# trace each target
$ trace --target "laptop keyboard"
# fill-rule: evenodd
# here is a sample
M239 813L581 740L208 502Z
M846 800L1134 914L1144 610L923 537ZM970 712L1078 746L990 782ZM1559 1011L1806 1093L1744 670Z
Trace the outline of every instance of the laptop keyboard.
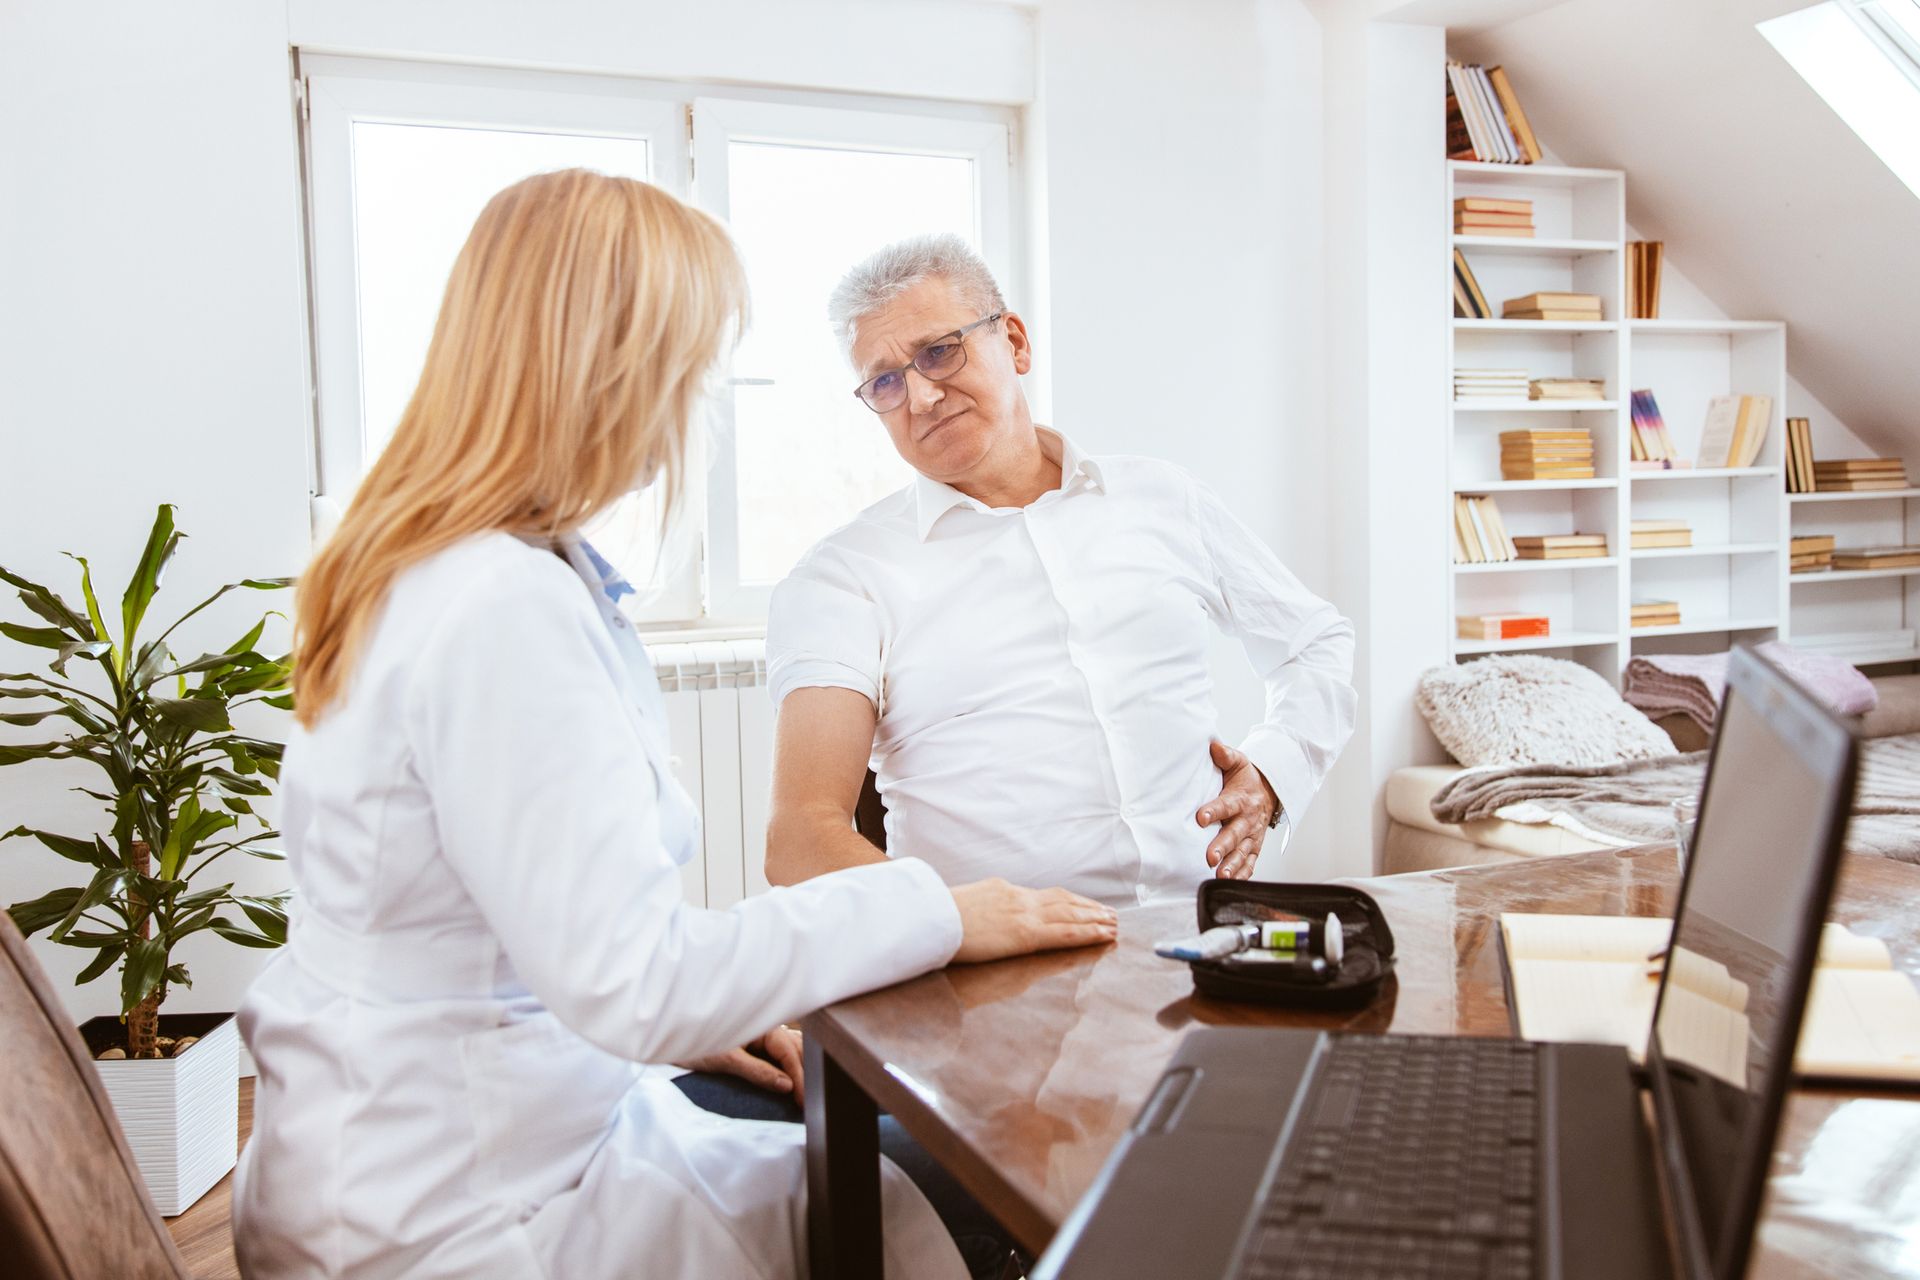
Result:
M1293 1132L1237 1273L1237 1280L1529 1280L1534 1275L1538 1046L1520 1041L1461 1038L1335 1035L1317 1073L1317 1089Z

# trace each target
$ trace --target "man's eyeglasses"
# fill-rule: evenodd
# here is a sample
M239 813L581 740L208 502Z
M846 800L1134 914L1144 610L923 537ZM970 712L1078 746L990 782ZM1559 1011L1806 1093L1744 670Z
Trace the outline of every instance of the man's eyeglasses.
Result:
M885 414L901 406L907 399L907 371L912 368L931 381L942 381L958 373L966 364L965 338L971 331L1000 319L1004 312L995 312L941 337L919 349L906 365L877 374L856 388L855 393L874 413Z

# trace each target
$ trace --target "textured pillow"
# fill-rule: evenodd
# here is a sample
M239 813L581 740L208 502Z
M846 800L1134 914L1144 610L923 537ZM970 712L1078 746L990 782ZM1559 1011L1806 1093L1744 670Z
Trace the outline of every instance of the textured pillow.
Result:
M1606 680L1578 663L1532 655L1497 655L1466 663L1435 667L1422 675L1416 697L1417 707L1439 740L1462 765L1543 764L1596 765L1675 754L1673 740L1642 713L1627 704Z

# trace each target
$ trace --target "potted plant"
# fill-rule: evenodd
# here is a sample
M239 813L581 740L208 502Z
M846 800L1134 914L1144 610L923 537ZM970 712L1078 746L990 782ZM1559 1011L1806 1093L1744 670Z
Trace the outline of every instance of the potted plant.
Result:
M281 590L288 580L248 580L223 587L148 641L139 640L148 607L183 536L174 528L174 507L162 504L124 595L117 641L101 612L86 559L76 556L83 611L45 587L0 569L38 623L0 622L0 635L46 652L46 673L0 673L0 723L29 727L58 721L64 736L38 743L0 742L0 767L55 759L87 761L105 775L104 786L74 788L104 805L101 831L73 836L17 825L0 839L30 838L76 866L73 883L7 909L21 932L94 952L77 984L119 969L121 1017L94 1018L80 1028L161 1214L180 1213L232 1167L237 1153L238 1036L231 1014L160 1014L170 988L192 984L173 952L187 937L209 930L242 946L276 948L286 939L285 895L237 895L231 882L198 887L230 853L277 859L272 832L252 808L278 776L282 745L235 730L231 713L254 702L289 709L290 660L258 653L265 615L226 650L182 662L167 643L178 626L235 589Z

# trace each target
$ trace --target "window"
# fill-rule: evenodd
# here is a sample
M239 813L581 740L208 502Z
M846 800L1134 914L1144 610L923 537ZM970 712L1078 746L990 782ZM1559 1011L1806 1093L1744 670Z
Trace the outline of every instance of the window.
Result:
M1920 0L1832 0L1757 24L1757 29L1824 100L1916 196L1920 196Z
M652 181L728 221L748 270L755 321L737 351L731 381L706 407L681 545L657 545L658 511L643 498L624 503L588 535L643 591L631 610L639 621L661 625L758 623L771 588L811 543L911 478L879 423L852 395L853 378L826 324L826 297L844 269L883 243L922 231L956 231L982 251L1010 292L1009 120L998 110L910 103L884 110L818 105L793 94L714 98L669 85L606 77L496 71L304 56L316 367L318 493L343 502L385 442L413 389L451 264L478 210L494 192L528 174L576 164Z

